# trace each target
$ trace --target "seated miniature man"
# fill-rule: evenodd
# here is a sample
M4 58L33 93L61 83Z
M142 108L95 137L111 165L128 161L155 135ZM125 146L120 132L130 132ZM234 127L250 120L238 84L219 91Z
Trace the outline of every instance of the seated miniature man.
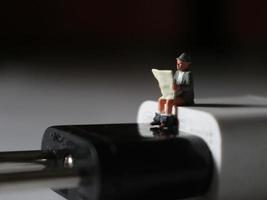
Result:
M192 63L191 61L191 57L187 54L186 53L182 53L176 60L177 60L177 62L176 66L177 70L174 75L173 81L174 99L169 99L159 98L158 101L158 107L159 113L156 113L156 114L151 125L160 125L164 126L175 125L177 120L176 116L172 116L172 110L173 106L176 106L193 105L194 103L193 77L191 71L189 71L190 64Z

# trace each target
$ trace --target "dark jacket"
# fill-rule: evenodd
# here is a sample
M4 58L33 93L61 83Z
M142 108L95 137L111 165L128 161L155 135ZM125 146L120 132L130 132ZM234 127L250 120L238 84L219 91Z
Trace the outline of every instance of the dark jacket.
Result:
M187 105L191 105L194 104L194 95L193 80L193 76L191 71L185 71L183 75L181 83L178 83L178 78L179 70L177 70L174 75L174 84L179 85L181 89L181 91L177 91L175 94L175 97L182 97L185 101Z

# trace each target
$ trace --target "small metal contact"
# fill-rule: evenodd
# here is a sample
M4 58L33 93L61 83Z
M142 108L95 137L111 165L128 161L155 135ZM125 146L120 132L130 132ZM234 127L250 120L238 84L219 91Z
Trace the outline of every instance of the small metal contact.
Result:
M74 161L72 155L68 154L70 155L67 155L64 159L64 167L70 169L74 167Z

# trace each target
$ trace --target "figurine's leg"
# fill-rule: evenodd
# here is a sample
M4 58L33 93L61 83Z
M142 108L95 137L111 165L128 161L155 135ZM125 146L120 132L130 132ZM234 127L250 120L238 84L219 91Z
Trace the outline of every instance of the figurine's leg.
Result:
M165 109L166 99L159 98L158 101L158 109L161 114L164 114L165 112L164 113Z
M174 104L174 100L172 99L168 99L166 103L166 112L165 110L166 114L171 115L172 113L172 109Z
M155 113L155 117L154 117L152 122L149 124L154 125L160 125L161 123L161 116L166 113L164 113L165 109L166 99L159 98L158 101L158 109L159 113Z
M174 101L175 106L181 106L185 104L185 103L184 99L180 97L176 97Z

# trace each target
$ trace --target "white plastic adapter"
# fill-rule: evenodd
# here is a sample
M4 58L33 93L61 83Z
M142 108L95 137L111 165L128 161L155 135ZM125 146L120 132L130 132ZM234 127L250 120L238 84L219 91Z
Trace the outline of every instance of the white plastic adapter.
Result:
M177 115L179 122L179 131L185 134L191 134L196 135L204 139L210 148L214 161L215 168L212 183L206 195L194 199L231 200L235 200L239 199L246 200L263 200L267 199L267 98L254 96L239 97L199 99L196 100L196 105L192 107L179 107ZM140 106L137 116L137 123L150 123L157 111L157 102L153 101L145 101Z

